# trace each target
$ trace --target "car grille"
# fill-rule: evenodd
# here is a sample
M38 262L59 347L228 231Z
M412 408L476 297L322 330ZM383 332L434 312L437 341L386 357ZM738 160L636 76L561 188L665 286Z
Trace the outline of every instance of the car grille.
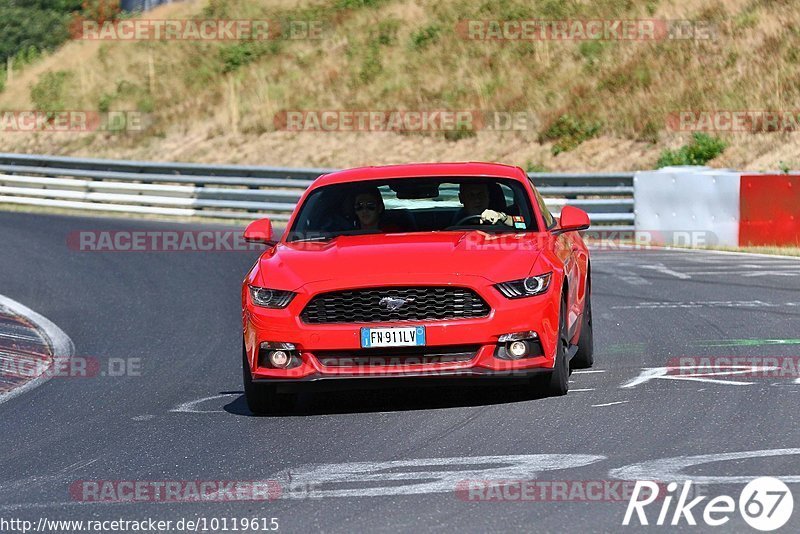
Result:
M367 323L405 321L424 321L474 318L487 316L490 311L489 305L474 291L468 288L446 286L440 287L423 286L419 287L391 287L351 290L325 293L315 296L307 305L301 314L302 320L307 323L317 324L324 323ZM406 303L394 310L388 309L392 303L386 299L405 299Z
M391 367L426 364L442 364L464 362L471 360L478 352L480 345L460 345L458 346L432 347L406 347L375 349L365 349L353 351L318 351L314 353L322 365L328 367L354 367L387 366Z

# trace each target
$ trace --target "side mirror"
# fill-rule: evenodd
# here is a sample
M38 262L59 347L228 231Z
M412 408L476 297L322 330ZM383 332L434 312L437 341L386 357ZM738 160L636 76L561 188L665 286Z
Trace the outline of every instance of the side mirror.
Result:
M244 232L244 240L251 243L260 243L270 245L274 245L272 224L269 218L264 218L253 222L248 225Z
M555 235L567 232L585 230L589 228L591 223L588 215L585 211L573 206L568 205L563 207L561 211L559 228L554 230Z

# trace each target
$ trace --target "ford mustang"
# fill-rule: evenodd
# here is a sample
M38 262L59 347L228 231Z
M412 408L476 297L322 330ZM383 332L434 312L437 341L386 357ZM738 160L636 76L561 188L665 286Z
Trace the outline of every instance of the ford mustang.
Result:
M303 194L280 237L275 239L270 219L259 219L245 228L245 240L268 245L242 284L243 332L243 381L248 408L257 415L290 409L299 390L309 383L336 381L338 386L355 387L383 380L413 379L418 382L465 377L474 383L488 378L517 379L542 396L567 394L571 369L593 365L590 256L579 232L589 227L589 215L574 206L563 206L559 218L552 215L530 178L521 168L493 163L434 163L360 168L334 172L317 178Z

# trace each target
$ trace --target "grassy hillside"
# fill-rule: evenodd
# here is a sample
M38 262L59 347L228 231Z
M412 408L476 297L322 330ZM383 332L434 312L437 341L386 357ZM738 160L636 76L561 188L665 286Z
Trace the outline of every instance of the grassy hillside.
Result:
M200 0L162 7L149 18L255 18L322 21L322 39L257 42L73 42L16 75L0 96L0 109L139 110L149 116L145 132L108 134L0 134L0 149L114 156L303 165L342 165L428 159L497 159L541 169L628 169L654 166L665 149L675 149L689 142L689 134L667 131L667 115L682 110L798 110L800 102L800 7L794 0L601 0L597 1L557 0L322 0L318 1ZM274 115L282 110L376 110L494 110L528 112L534 119L525 131L442 134L350 133L342 134L275 131ZM712 25L716 37L708 40L487 42L462 39L455 28L463 19L690 19ZM800 143L795 132L723 135L727 148L711 164L771 168L800 165Z

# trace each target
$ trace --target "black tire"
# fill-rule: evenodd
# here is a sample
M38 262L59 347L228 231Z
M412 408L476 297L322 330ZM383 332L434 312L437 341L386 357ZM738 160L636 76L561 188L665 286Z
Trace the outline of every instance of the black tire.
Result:
M246 351L243 344L242 354L243 382L246 402L249 410L255 415L270 415L280 413L291 410L294 405L294 395L290 394L279 394L275 385L271 384L260 384L254 383L252 377Z
M591 281L587 286L587 291L581 331L578 342L578 349L570 363L571 368L578 369L591 368L594 363L593 329L591 299Z
M569 383L570 367L567 358L569 342L568 336L566 315L567 311L566 296L562 297L559 319L559 330L558 343L556 352L555 365L552 371L537 378L534 382L536 388L547 396L561 396L566 395L569 389Z

